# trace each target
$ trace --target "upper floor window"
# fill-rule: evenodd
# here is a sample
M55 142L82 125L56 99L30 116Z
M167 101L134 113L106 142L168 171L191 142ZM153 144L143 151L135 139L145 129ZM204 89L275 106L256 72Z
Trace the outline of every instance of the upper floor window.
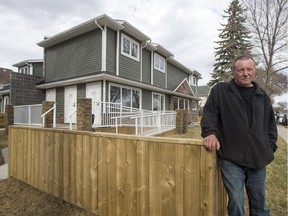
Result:
M27 66L20 68L20 73L25 74L30 74L30 68Z
M196 86L197 84L197 80L195 76L194 75L190 75L189 79L190 85Z
M165 58L156 53L154 53L154 68L162 72L165 72Z
M121 41L122 39L121 54L122 54L135 60L139 61L139 43L133 40L127 36L123 34L122 33Z

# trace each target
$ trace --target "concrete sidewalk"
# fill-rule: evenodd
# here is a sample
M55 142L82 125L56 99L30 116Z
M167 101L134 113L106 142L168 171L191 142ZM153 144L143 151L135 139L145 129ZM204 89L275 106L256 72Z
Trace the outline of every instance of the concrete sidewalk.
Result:
M0 180L3 179L9 178L8 177L8 147L1 150L2 151L2 155L4 159L4 165L0 166Z

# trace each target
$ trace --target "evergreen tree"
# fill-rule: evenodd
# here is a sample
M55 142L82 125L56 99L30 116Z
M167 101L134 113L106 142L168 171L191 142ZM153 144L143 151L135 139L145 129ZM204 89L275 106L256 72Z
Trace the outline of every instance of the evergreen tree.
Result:
M213 65L214 67L212 75L212 80L209 81L208 85L212 86L216 83L223 81L228 81L232 78L231 69L234 60L238 55L243 54L251 54L252 45L249 40L250 39L249 32L245 25L244 10L238 0L232 0L229 6L228 10L224 10L225 14L221 17L228 19L227 24L221 24L224 29L220 29L221 33L219 35L220 41L217 41L218 47L215 48L215 59L216 63Z

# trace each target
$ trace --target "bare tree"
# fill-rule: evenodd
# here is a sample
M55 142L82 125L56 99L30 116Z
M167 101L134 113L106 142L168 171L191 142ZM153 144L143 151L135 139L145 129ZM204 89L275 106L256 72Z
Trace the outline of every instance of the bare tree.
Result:
M249 25L250 31L252 35L255 55L263 74L261 74L259 80L263 81L262 86L265 90L269 90L270 96L276 96L287 92L287 72L288 66L287 43L287 38L288 34L287 30L288 12L287 14L288 4L288 0L242 0L246 8L247 18L247 22ZM281 77L283 81L283 75L284 77L284 88L279 89L279 87L273 85L277 84L271 80L277 80Z

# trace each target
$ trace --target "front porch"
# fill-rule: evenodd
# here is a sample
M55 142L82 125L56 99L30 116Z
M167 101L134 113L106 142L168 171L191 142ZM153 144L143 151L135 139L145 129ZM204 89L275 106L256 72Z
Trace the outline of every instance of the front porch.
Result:
M17 125L25 125L41 127L68 128L71 130L98 131L112 131L117 134L120 133L140 135L151 136L174 130L178 127L187 127L188 124L187 119L188 114L186 110L170 111L153 111L137 109L123 106L117 103L100 102L92 103L91 99L84 98L82 99L78 99L77 104L77 108L69 115L70 119L70 123L69 124L59 121L60 117L56 115L57 104L45 101L41 104L9 107L14 110L6 113L13 113L13 122ZM180 117L177 118L177 111ZM186 116L182 116L184 112Z

